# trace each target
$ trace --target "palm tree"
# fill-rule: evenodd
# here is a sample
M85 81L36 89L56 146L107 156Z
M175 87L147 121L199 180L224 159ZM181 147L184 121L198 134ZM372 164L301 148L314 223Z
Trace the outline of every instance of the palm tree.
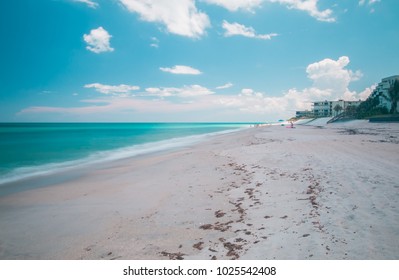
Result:
M393 114L397 113L397 106L399 99L399 80L395 80L395 81L391 87L390 88L388 92L391 103L391 112L389 113Z
M338 112L342 111L343 108L342 107L340 104L338 104L334 107L334 111L336 111L336 115L338 115Z

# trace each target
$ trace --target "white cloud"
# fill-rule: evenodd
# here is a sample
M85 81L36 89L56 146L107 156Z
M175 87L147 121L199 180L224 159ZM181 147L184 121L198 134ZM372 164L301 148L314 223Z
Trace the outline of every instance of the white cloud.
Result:
M137 86L134 86L122 84L114 86L110 85L106 85L99 83L94 83L92 84L88 84L83 87L88 88L93 88L97 91L104 94L119 95L125 96L131 92L137 90L141 89Z
M249 88L245 88L241 90L241 94L244 96L251 96L254 92L254 90Z
M307 12L309 14L313 17L320 21L331 22L335 22L335 19L332 14L333 13L331 9L319 10L318 5L318 0L202 0L210 4L215 4L223 7L230 11L245 10L252 11L256 8L260 8L263 2L279 3L285 6L290 9L295 9ZM380 0L368 0L371 2L375 2Z
M239 36L241 36L265 40L269 40L273 37L279 35L275 33L267 34L256 34L256 31L251 27L247 27L241 24L237 23L230 23L225 20L224 19L222 27L225 29L224 37Z
M375 11L374 7L373 9L374 4L378 3L379 2L381 1L379 0L360 0L359 2L359 6L366 6L370 8L370 13L374 13Z
M284 99L280 97L270 97L261 92L257 92L254 90L249 88L245 88L237 95L228 96L220 97L213 101L225 107L233 109L252 114L262 114L269 113L274 114L283 112L286 108L286 104Z
M84 117L84 119L93 119L98 120L99 117L109 119L116 115L121 115L125 116L122 120L126 121L127 117L136 121L137 114L144 114L144 118L147 119L151 116L151 113L162 116L168 120L168 116L176 121L181 121L181 118L177 119L172 116L175 115L185 116L185 113L189 113L198 112L199 120L203 120L203 110L215 109L218 105L208 102L205 98L198 102L193 102L175 103L165 99L160 99L152 100L133 98L108 98L85 100L80 100L87 105L76 107L56 107L34 106L26 108L17 113L18 115L27 114L41 114L45 113L60 114L69 114L73 116ZM159 118L155 118L154 121L159 121ZM128 113L124 115L123 113Z
M158 38L154 37L152 37L151 40L152 44L151 42L150 46L155 48L159 48L159 42L160 42Z
M226 89L231 87L234 85L231 83L227 83L224 85L216 87L216 89Z
M218 94L201 85L191 85L180 87L148 87L144 91L130 94L134 89L138 91L139 87L124 84L113 86L96 83L85 85L86 88L92 88L107 95L95 100L82 100L81 102L96 104L70 108L52 107L30 107L22 110L19 114L36 113L67 113L75 115L93 115L101 113L108 113L110 117L115 113L131 112L139 112L147 115L152 112L169 117L188 117L186 113L190 113L189 117L195 116L199 120L210 117L214 114L220 116L232 116L241 120L258 119L272 120L278 118L294 117L296 110L310 109L311 102L327 100L337 100L341 98L348 100L366 99L375 87L374 85L358 93L349 89L351 83L361 78L362 74L360 71L353 71L348 68L350 60L346 55L336 59L326 58L310 64L306 68L307 75L312 84L311 86L303 89L292 88L287 90L280 96L273 96L251 88L243 88L235 94ZM229 83L218 88L228 88L233 84Z
M243 88L239 94L225 97L219 97L216 101L220 105L238 110L256 114L278 114L282 115L293 116L296 110L301 110L310 109L311 102L326 100L337 100L342 98L346 100L351 100L366 99L375 86L370 87L359 93L349 90L349 84L354 81L358 80L363 74L359 71L353 71L346 68L350 61L348 57L343 56L336 60L327 58L315 63L309 64L306 70L308 77L313 83L311 87L300 90L293 88L286 91L282 96L274 97L268 96L264 93L256 91L250 88Z
M358 80L362 77L362 73L359 71L353 71L347 68L350 62L349 57L343 56L335 60L328 58L322 60L308 65L306 69L309 79L313 82L312 87L301 90L293 89L288 90L283 97L289 101L288 103L299 110L304 109L309 109L311 102L326 100L336 100L340 99L349 100L353 100L364 99L370 89L366 89L364 92L358 93L349 89L350 83Z
M110 40L112 36L102 27L99 27L99 28L91 30L89 35L85 34L84 35L83 37L84 41L89 45L85 48L95 53L107 52L111 52L114 50L110 45Z
M295 9L307 12L308 13L313 17L320 21L331 22L335 22L335 18L332 15L332 10L330 9L321 10L317 7L318 3L318 0L266 0L273 3L279 3L285 5L290 9Z
M203 0L206 2L210 4L214 4L225 8L230 11L236 11L241 9L244 10L253 11L254 8L259 8L264 0Z
M164 97L168 97L172 96L177 89L173 88L162 88L153 87L149 88L146 88L145 90L147 94L145 95L151 96L155 96L163 98Z
M191 97L196 97L210 95L215 93L213 92L207 88L199 85L189 85L191 86L186 86L179 88L172 88L174 87L168 88L169 87L163 88L147 88L146 91L147 95L161 97L169 97L173 96L176 97L184 97L182 98Z
M186 86L180 89L179 96L184 97L188 97L201 96L210 95L214 93L205 87L198 85L192 85L190 86Z
M210 27L210 22L208 17L205 13L198 11L194 0L119 0L123 6L131 12L138 13L143 21L163 23L170 33L193 38L198 38L204 35L206 28Z
M376 84L372 85L373 86L367 88L358 94L358 98L362 100L366 100L374 90L377 86L377 84Z
M195 75L199 75L203 73L197 69L193 68L189 66L179 65L175 65L174 67L170 68L168 68L160 67L160 70L164 72L168 72L174 74L178 74Z
M71 0L74 2L78 2L87 4L88 7L96 9L94 8L96 8L100 5L99 4L93 1L89 0Z
M347 56L342 56L337 60L333 60L328 58L318 62L308 65L306 71L310 79L313 80L313 87L324 90L328 88L331 92L331 98L338 98L343 97L343 94L348 94L348 87L350 82L358 80L362 77L362 73L359 71L354 72L345 68L351 62Z
M376 3L382 1L380 0L360 0L359 3L360 6L362 6L366 4L367 3L368 5L372 5Z

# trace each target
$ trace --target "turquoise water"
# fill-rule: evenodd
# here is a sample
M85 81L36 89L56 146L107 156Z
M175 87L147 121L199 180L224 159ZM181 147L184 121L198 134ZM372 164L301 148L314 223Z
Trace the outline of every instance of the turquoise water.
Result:
M0 183L13 181L35 175L45 174L79 165L123 158L180 147L198 141L210 134L221 133L250 126L249 124L235 123L2 123L0 127Z

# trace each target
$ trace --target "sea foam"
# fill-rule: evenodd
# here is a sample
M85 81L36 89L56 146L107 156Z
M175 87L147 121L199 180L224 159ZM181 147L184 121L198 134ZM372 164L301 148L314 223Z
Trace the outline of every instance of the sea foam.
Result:
M95 165L96 164L109 162L153 153L157 153L182 148L201 142L211 136L215 136L234 132L248 128L246 127L241 127L241 128L196 135L174 138L153 142L144 143L106 151L96 152L82 159L53 163L43 164L38 166L22 167L17 168L5 174L0 177L0 185L15 182L33 177L44 176Z

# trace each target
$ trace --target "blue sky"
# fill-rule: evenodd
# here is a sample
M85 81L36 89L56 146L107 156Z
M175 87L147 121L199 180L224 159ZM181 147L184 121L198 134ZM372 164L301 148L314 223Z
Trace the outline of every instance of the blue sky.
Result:
M100 122L185 121L272 121L293 116L296 110L307 109L312 101L344 98L350 100L365 99L379 81L385 77L399 74L399 1L392 0L104 0L15 0L0 2L0 29L2 40L0 48L0 122L45 121L96 121Z

